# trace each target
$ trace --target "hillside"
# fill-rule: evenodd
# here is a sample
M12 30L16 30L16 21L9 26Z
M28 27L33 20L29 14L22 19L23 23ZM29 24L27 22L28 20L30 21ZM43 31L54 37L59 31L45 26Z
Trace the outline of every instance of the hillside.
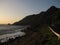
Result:
M32 31L34 32L29 33L24 36L20 38L21 37L17 37L15 40L11 40L3 44L4 45L60 45L60 40L58 40L58 37L51 32L47 25L42 26L40 29L40 26L34 29L34 30L38 30L36 31Z
M60 41L59 39L58 41L58 37L57 39L56 35L53 34L48 27L49 26L44 25L46 26L41 26L43 27L36 29L39 31L34 32L31 34L25 37L20 43L20 45L60 45L59 41Z
M42 24L46 24L50 26L54 29L57 29L55 31L59 33L60 33L60 8L54 7L56 6L51 6L47 11L39 13L40 14L36 14L27 16L21 20L17 22L16 22L12 25L24 25L22 26L26 25L30 25L32 29L33 28L34 28L40 25L41 27ZM53 27L53 25L54 25L54 26Z
M43 22L43 23L50 23L48 24L53 23L54 23L55 20L56 21L58 17L59 20L60 14L59 16L60 12L60 8L56 8L55 6L51 6L47 11L39 13L40 14L35 14L27 16L21 20L17 22L14 23L14 25L34 25L39 24ZM44 20L45 20L45 21L44 22ZM46 21L47 21L48 22L46 22ZM50 21L51 22L49 22L49 21ZM52 21L53 21L53 22L52 22Z

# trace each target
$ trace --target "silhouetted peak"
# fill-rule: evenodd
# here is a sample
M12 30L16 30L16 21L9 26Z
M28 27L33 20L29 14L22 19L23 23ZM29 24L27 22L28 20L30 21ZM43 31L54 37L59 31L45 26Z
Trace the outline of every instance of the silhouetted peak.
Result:
M53 8L53 9L57 7L53 6L49 7L52 8Z
M56 11L57 9L58 11L58 8L54 6L52 6L46 11L48 12L52 12L52 13Z
M52 6L47 10L56 9L58 8L54 6Z

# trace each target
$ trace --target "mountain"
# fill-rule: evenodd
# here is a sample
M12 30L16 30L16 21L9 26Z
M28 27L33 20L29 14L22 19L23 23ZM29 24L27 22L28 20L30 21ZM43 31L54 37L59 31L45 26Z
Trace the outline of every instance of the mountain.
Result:
M14 23L14 25L32 25L39 24L43 22L44 23L52 23L55 21L53 19L56 19L60 17L59 13L60 15L60 8L55 8L57 7L53 6L51 7L47 10L47 11L39 13L40 14L35 14L27 16L21 20L17 22ZM53 22L51 21L53 20ZM45 20L45 21L44 22L44 20ZM48 22L46 22L46 21L47 21ZM50 21L51 22L49 22L49 21Z
M56 6L51 6L47 11L39 13L40 14L35 14L27 16L21 20L17 22L16 22L12 25L24 25L22 26L27 25L29 25L34 28L38 26L42 26L40 25L45 24L52 26L50 27L54 27L51 25L57 26L53 28L59 29L57 30L59 31L55 30L55 31L59 33L60 32L60 28L58 28L58 24L60 27L60 22L59 24L60 20L60 8L54 7Z

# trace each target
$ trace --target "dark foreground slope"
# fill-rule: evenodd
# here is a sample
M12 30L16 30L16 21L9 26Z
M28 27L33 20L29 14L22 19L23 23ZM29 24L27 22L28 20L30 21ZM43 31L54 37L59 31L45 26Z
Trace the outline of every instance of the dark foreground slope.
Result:
M18 37L14 40L11 40L3 44L0 45L60 45L60 40L58 40L58 37L51 32L47 25L45 25L41 27L40 26L35 28L35 29L32 30L38 30L36 31L32 31L32 33L29 33L22 37Z
M49 26L54 29L54 31L58 32L59 34L60 30L59 31L60 27L60 8L57 8L53 6L51 7L47 10L47 11L39 13L40 14L36 14L25 17L25 18L18 22L16 22L12 25L23 25L24 26L28 25L31 27L23 31L27 32L26 33L26 35L22 37L17 37L15 40L11 39L7 42L6 42L3 44L0 45L60 45L60 40L58 40L58 38L55 34L54 35L52 31L49 31L51 30L47 27Z

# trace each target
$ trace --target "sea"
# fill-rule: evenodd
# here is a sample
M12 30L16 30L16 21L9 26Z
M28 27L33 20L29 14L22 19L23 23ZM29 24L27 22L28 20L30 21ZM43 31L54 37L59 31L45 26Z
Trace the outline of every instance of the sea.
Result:
M6 42L10 39L13 38L11 39L15 39L15 38L20 36L24 36L25 34L26 33L20 31L23 30L25 26L21 26L13 25L0 25L0 43L2 43Z

